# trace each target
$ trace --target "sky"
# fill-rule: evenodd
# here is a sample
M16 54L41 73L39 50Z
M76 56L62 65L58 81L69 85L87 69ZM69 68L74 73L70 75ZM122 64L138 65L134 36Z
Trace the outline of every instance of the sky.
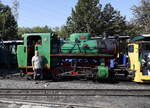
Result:
M72 8L74 8L78 0L19 0L20 3L19 8L19 12L18 23L19 27L28 27L43 26L48 25L48 26L53 28L55 27L59 27L65 24L68 16L70 16ZM111 3L113 7L117 10L121 12L121 15L126 16L126 18L128 21L133 18L131 7L134 5L138 5L140 0L100 0L100 2L103 6L107 3ZM9 5L11 8L12 4L12 1L15 1L13 0L1 0L5 5Z

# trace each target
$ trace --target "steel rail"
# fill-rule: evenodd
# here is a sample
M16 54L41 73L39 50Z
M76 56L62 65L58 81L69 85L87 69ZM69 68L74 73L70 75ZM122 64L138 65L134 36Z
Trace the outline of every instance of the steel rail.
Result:
M150 97L150 89L0 89L0 97L7 96L146 96Z
M55 102L40 101L26 100L10 99L2 98L4 99L0 99L1 104L2 103L11 104L17 104L21 105L19 104L26 105L34 105L38 106L36 105L44 106L52 108L54 107L55 108L55 107L58 108L69 108L75 106L76 107L80 107L85 108L83 107L88 108L105 108L105 107L97 105L92 105L85 103L87 104L79 103L81 104L69 103Z

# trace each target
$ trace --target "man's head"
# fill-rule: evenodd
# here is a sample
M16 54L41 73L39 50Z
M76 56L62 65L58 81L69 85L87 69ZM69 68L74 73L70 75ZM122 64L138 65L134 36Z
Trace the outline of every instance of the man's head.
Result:
M35 52L35 56L39 56L39 52L36 50Z

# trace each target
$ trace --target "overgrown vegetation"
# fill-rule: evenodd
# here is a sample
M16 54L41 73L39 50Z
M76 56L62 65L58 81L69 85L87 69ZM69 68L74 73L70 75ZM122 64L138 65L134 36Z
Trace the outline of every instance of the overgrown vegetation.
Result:
M22 34L27 33L51 32L55 32L59 35L63 37L65 37L69 36L69 34L77 32L89 32L97 35L98 36L103 36L103 34L114 36L123 35L127 35L131 36L135 35L140 34L150 33L150 1L148 0L139 0L141 1L139 5L137 6L133 6L132 8L134 16L134 17L131 22L126 21L126 17L121 15L120 11L117 10L109 3L103 6L100 4L100 0L79 0L74 8L72 8L72 12L70 16L67 19L66 24L60 27L57 27L51 28L47 26L41 27L25 28L27 27L17 27L17 22L16 22L14 17L12 14L10 7L3 5L0 1L0 35L3 40L14 39L20 39Z
M25 27L27 28L23 27L19 27L18 30L18 34L21 39L21 35L25 33L49 33L54 31L49 27L47 26L42 27L36 26L38 27L29 28Z
M150 33L150 0L141 0L140 5L136 6L133 6L132 11L133 9L134 17L135 17L133 23L134 27L135 26L137 34L138 33L145 34Z
M14 16L12 14L11 10L9 6L7 6L3 5L0 1L0 38L2 38L4 40L13 39L17 39L18 38L17 33L17 22L15 20Z
M101 5L99 0L78 0L78 2L76 6L72 10L72 15L68 17L65 27L64 25L61 29L65 35L68 35L75 32L89 32L97 35L98 36L103 36L104 32L107 36L109 35L113 36L124 35L129 35L131 36L136 34L137 30L136 31L136 27L133 23L129 22L126 21L125 16L123 16L119 13L121 12L117 10L109 3L104 6ZM62 35L64 35L63 33Z

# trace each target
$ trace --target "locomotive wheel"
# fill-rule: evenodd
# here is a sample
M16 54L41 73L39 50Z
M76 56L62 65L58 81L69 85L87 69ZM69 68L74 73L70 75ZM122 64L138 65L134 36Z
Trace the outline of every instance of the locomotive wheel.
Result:
M61 79L62 78L58 75L62 73L62 70L60 68L56 68L51 70L53 71L51 72L52 74L52 80L55 81L60 81Z
M23 70L20 70L20 77L25 77L25 72L24 74Z
M97 70L93 69L92 72L93 73L92 76L92 80L93 82L97 82L98 81Z
M33 76L31 75L27 75L26 78L28 80L32 80L33 78Z

